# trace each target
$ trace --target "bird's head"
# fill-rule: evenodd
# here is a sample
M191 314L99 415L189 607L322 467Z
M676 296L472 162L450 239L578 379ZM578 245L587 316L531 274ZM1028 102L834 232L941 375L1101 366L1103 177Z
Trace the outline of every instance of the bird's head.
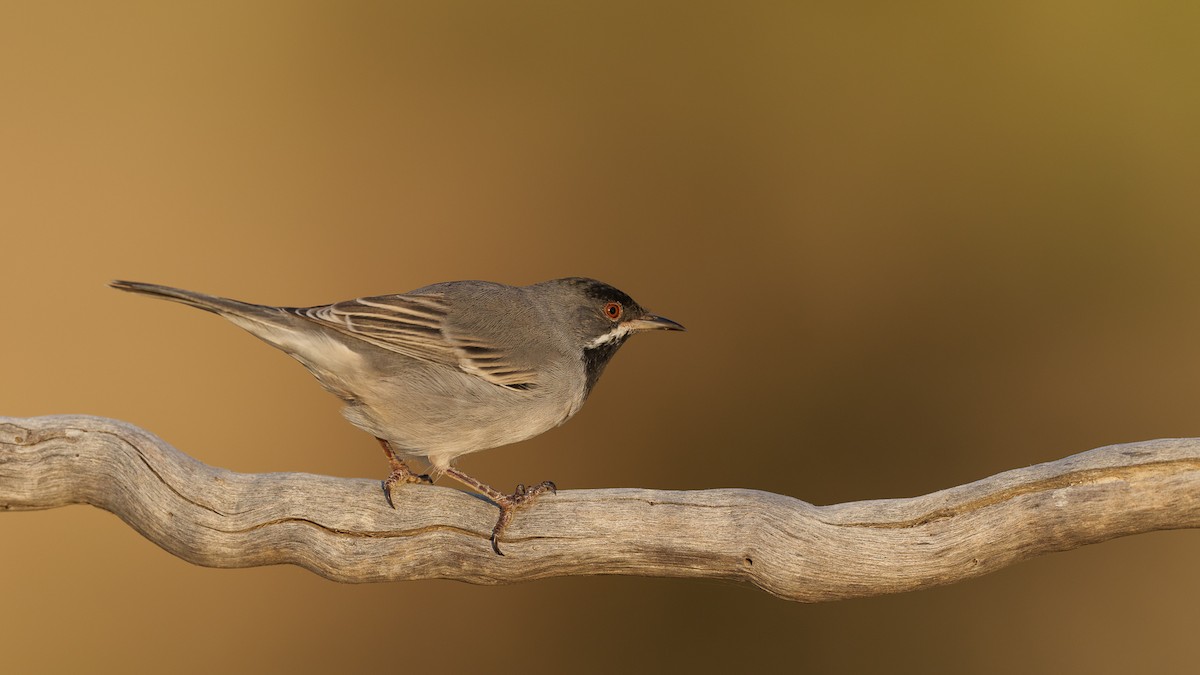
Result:
M587 372L587 387L589 391L599 377L604 367L627 338L634 333L656 330L684 331L684 327L675 321L650 313L624 292L606 283L589 278L572 277L544 282L531 288L540 295L544 295L548 305L553 306L560 322L566 323L575 347L580 348Z

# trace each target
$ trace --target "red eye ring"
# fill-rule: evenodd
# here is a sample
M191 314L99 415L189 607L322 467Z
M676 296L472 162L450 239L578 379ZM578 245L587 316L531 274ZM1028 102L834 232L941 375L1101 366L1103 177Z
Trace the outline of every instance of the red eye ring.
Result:
M616 302L607 302L603 309L605 316L611 320L616 321L623 315L623 309L620 303Z

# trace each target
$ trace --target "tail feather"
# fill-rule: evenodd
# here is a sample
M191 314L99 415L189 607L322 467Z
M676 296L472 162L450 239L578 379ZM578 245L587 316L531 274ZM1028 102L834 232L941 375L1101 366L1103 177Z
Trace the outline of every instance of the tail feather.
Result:
M264 341L296 358L314 373L326 388L345 398L340 387L326 375L331 372L352 371L360 366L361 357L347 346L347 339L335 330L314 323L286 308L258 305L171 287L145 283L115 280L109 283L113 288L177 302L215 313ZM366 342L359 346L366 348Z
M205 294L161 285L119 280L109 282L110 287L125 291L170 300L215 313L226 315L231 314L249 316L263 314L272 308Z

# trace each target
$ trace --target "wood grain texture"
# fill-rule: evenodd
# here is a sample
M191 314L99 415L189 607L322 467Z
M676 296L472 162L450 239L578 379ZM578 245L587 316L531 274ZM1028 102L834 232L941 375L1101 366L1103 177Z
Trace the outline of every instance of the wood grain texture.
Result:
M441 578L493 585L555 576L610 574L746 580L780 597L801 601L823 601L921 589L978 576L1038 555L1143 532L1200 526L1200 439L1157 440L1104 447L918 497L815 506L787 496L746 489L671 491L635 489L566 490L520 511L503 539L506 557L494 556L487 541L497 510L485 500L454 489L410 484L396 490L397 511L385 506L378 480L346 479L297 473L241 474L204 465L143 430L121 421L87 416L52 416L22 419L0 417L0 510L44 509L84 502L111 511L162 548L192 563L218 568L291 563L340 582L365 582Z

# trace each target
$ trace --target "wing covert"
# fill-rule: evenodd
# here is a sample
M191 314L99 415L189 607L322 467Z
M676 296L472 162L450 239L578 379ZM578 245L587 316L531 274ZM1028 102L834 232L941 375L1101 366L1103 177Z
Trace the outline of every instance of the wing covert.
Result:
M387 350L416 359L453 366L494 384L516 389L529 389L536 384L536 372L514 364L510 351L482 337L458 334L447 325L451 302L442 295L399 294L386 296L364 297L323 306L291 309L299 316Z

